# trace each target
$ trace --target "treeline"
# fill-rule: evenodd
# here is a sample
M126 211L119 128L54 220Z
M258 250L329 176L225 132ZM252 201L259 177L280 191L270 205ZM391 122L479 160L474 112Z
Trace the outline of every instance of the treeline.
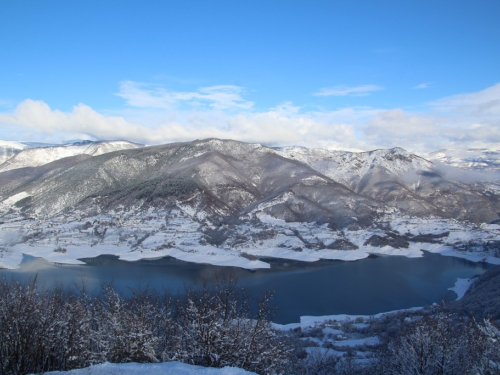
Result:
M126 297L109 284L102 284L102 293L98 296L88 293L83 282L78 293L59 288L49 291L42 291L37 286L36 279L28 283L0 280L0 374L21 374L80 368L106 361L118 363L129 362L141 362L180 361L191 364L214 367L234 366L261 374L493 374L500 372L500 358L498 330L488 322L478 324L472 319L464 319L441 313L391 326L392 334L377 348L373 348L373 356L360 361L351 350L344 354L316 351L308 354L304 347L308 345L301 337L300 331L287 333L274 330L271 322L273 310L270 306L271 293L264 294L259 298L249 298L232 275L220 275L216 282L186 288L184 294L175 297L138 286Z
M236 366L260 373L281 373L290 355L290 345L285 344L286 338L277 334L271 327L270 293L254 300L255 305L252 311L243 290L236 288L236 280L231 276L219 277L218 282L187 288L182 296L174 299L167 293L162 295L145 287L131 290L131 297L126 298L111 285L103 283L101 295L97 296L87 293L84 284L78 294L60 288L50 291L40 291L35 280L28 283L0 280L0 374L22 374L79 368L106 361L118 363L137 362L181 361L186 363L213 367Z

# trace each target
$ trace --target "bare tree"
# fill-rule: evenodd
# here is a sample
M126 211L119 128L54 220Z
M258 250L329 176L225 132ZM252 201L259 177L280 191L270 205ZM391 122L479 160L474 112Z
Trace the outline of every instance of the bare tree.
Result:
M489 325L480 325L472 319L465 319L449 314L439 313L433 316L427 316L420 320L407 325L396 338L389 343L385 352L381 359L380 372L388 374L400 374L423 375L440 374L445 375L486 374L495 373L494 370L498 363L497 349L498 345L486 331Z
M185 298L179 303L178 311L179 339L175 358L193 364L216 367L231 366L239 367L260 373L281 373L289 352L288 347L279 335L272 329L270 321L272 310L269 304L273 294L267 294L256 300L256 312L252 314L245 291L236 287L236 280L234 275L220 277L215 284L211 285L205 283L200 287L187 287Z

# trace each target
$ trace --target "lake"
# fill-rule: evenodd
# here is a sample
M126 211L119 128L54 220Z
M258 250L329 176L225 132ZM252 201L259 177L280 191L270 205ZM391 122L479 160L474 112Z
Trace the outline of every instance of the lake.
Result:
M231 267L223 267L185 262L171 258L130 262L122 261L113 256L101 256L84 260L86 265L64 265L51 263L39 258L25 256L19 270L0 270L0 276L22 280L26 280L37 275L40 285L48 287L57 284L72 287L84 278L91 290L98 290L100 283L112 281L117 288L123 291L146 282L153 288L166 288L174 293L181 292L185 285L190 285L200 281L213 279L219 271L233 271L239 278L240 282L252 295L267 290L275 291L273 305L279 307L274 322L283 323L299 322L300 316L309 315L356 314L369 315L387 311L426 305L455 299L457 295L447 289L453 286L457 278L467 278L481 274L493 266L485 263L475 263L459 258L442 256L425 252L422 258L410 258L394 256L375 256L352 262L324 260L312 263L273 259L262 259L271 263L271 269L262 269L254 271Z

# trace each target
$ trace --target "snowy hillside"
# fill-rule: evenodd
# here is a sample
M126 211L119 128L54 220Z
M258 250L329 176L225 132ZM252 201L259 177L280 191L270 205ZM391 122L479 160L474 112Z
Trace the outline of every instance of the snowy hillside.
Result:
M80 155L59 159L37 167L14 169L0 173L0 266L16 268L25 254L39 256L55 262L78 263L78 259L111 253L127 260L171 256L182 260L255 269L270 267L263 259L268 256L306 261L325 259L355 260L365 258L371 253L420 257L422 250L465 257L477 261L485 259L495 264L500 256L500 226L496 225L500 208L500 191L492 185L468 184L441 176L432 163L400 149L380 150L367 153L346 153L298 148L274 149L258 145L228 140L209 139L197 141L136 148L98 155L109 143L68 146L70 151L78 148Z
M442 150L430 153L426 156L429 160L438 162L462 169L485 171L500 171L500 149L472 148L470 149L454 149Z
M16 141L0 140L0 164L2 163L19 152L26 149L35 148L57 146L54 144L45 143L39 142L20 142Z
M12 141L6 141L0 140L0 165L15 155L19 152L29 147L25 144L20 142Z
M395 177L404 178L408 173L423 172L432 172L435 166L429 161L412 154L401 148L395 148L387 150L376 150L368 152L363 152L331 151L320 149L309 149L301 147L285 147L283 148L276 148L276 152L284 157L300 161L310 166L336 181L345 184L354 189L365 176L375 170L379 172L384 172Z
M27 144L20 142L14 141L10 141L0 140L0 147L5 148L9 148L13 149L22 150L26 148L28 148Z
M84 154L92 156L100 155L109 152L128 149L140 147L140 145L125 141L101 141L97 142L86 141L75 143L55 146L18 149L18 152L10 154L10 158L7 158L0 166L0 172L3 172L15 169L29 167L36 167L64 158Z
M276 152L284 157L302 162L335 181L348 187L355 192L410 214L421 216L430 214L447 217L464 218L458 207L470 207L471 202L484 202L485 192L498 192L497 185L483 185L465 184L461 181L442 175L441 171L430 161L412 154L401 148L356 153L341 151L332 151L317 149L308 149L301 147L287 147L285 148L275 148ZM475 221L481 221L485 219L474 214L468 218ZM494 221L497 217L497 212L492 211L490 218ZM490 204L485 202L487 208Z
M344 227L359 219L366 227L378 214L396 211L416 216L435 216L485 222L497 220L500 209L500 202L494 199L497 193L494 186L486 192L485 186L468 185L442 176L431 163L402 149L380 150L364 153L332 152L321 150L277 150L259 145L227 140L210 139L198 141L124 150L119 153L108 153L85 159L67 159L64 164L44 164L44 168L25 171L21 169L5 170L0 185L0 197L4 200L23 191L30 196L30 202L23 201L24 212L39 215L52 215L80 204L89 205L91 197L102 197L109 207L136 202L139 195L145 205L161 205L168 196L191 195L186 203L199 219L205 218L211 222L252 213L259 207L267 214L281 220L329 223L335 227ZM64 148L70 154L98 154L103 149L102 144L75 145ZM29 152L47 154L53 152L60 158L62 150L58 148L25 150L4 164L13 163ZM33 163L35 159L28 157L28 162Z

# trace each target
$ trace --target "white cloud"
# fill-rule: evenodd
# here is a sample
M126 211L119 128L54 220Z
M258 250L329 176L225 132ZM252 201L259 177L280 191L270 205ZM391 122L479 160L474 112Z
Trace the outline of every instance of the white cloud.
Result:
M487 116L489 115L500 116L500 83L497 84L477 92L455 95L447 97L431 102L430 105L441 112L466 114L477 116Z
M368 144L376 144L386 148L398 146L417 152L425 152L428 150L433 150L447 148L450 144L446 138L442 136L443 126L443 119L422 114L409 113L401 109L393 109L381 111L366 122L363 128L365 139Z
M99 139L124 139L149 144L189 140L213 137L231 139L268 144L297 144L312 147L335 148L359 150L366 146L357 140L354 128L340 120L356 117L355 111L346 109L337 112L323 113L309 113L301 114L298 108L289 103L285 103L267 111L263 112L229 114L216 111L180 111L176 113L175 120L161 120L161 113L149 126L125 119L123 116L106 116L83 104L76 105L69 113L51 109L47 104L41 101L26 100L21 103L11 113L0 113L0 124L4 127L12 125L26 129L26 134L37 132L43 135L80 134Z
M384 88L380 86L376 85L369 85L353 86L340 85L327 88L322 88L317 92L312 95L319 96L367 96L373 92L383 90Z
M432 83L421 83L413 87L413 89L424 89L428 88L431 84Z
M125 99L128 104L134 107L147 108L155 108L172 109L179 105L189 105L194 107L205 106L216 110L237 109L241 110L253 108L253 103L244 99L242 95L244 88L232 85L220 85L200 88L196 91L189 92L175 91L168 90L161 86L144 84L131 81L125 81L120 84L120 90L117 95Z
M141 125L128 122L123 117L115 116L105 116L95 111L88 106L81 104L74 106L71 112L64 112L57 110L52 110L47 104L42 101L36 101L28 99L20 103L12 113L0 113L0 124L21 126L25 128L31 133L34 131L42 134L49 135L70 134L81 133L99 139L127 139L136 140L140 142L145 140L154 141L155 139L160 142L161 138L156 136L150 129Z
M396 144L414 151L424 152L446 148L469 148L474 147L497 148L500 143L500 84L496 84L481 91L450 96L428 103L428 108L420 113L409 113L401 109L380 112L366 123L364 130L367 143L372 144L383 144L386 148Z
M388 109L365 107L350 107L332 111L322 110L306 110L287 101L265 111L251 110L251 103L244 99L242 89L234 86L214 86L190 92L170 92L161 87L124 83L119 94L126 99L130 107L106 113L101 113L81 103L66 112L51 108L43 101L25 100L13 109L0 111L0 132L16 133L16 139L37 140L34 136L67 139L77 135L99 139L124 139L149 144L154 144L214 137L277 145L299 145L332 149L355 150L366 150L399 146L414 152L423 153L445 148L496 147L500 144L500 109L497 104L500 97L500 84L478 92L447 97L434 101L418 112L412 112L399 108Z

